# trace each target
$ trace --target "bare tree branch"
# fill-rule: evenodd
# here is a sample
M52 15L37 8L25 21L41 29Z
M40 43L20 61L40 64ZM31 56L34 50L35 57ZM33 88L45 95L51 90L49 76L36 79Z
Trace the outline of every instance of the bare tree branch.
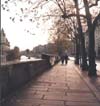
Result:
M100 1L100 0L95 0L95 3L90 5L89 7L92 8L90 7L97 6L98 5L98 1Z
M97 23L100 18L100 12L95 19L94 18L93 24L94 30L96 27Z
M66 18L75 17L78 15L76 14L72 13L74 14L65 15L67 16L62 15L62 18ZM86 16L82 14L80 14L80 17L82 17L86 18Z
M56 0L57 3L59 7L63 14L65 14L58 0Z

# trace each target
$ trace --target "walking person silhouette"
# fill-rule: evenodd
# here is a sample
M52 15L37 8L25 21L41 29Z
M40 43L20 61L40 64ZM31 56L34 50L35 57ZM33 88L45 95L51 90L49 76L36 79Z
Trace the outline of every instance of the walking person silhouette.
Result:
M67 64L68 62L68 57L67 52L65 52L61 54L61 63L64 64L64 63Z

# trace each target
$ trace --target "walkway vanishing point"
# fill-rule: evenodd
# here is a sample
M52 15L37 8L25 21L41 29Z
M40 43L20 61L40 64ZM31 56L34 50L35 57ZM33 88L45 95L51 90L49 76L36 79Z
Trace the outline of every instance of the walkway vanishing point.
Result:
M100 106L100 71L98 71L98 78L90 78L87 76L87 72L82 72L78 67L74 65L73 61L69 60L69 61L67 65L61 65L61 63L59 63L55 66L38 77L39 78L34 79L27 84L25 86L11 94L5 102L0 105L1 106Z

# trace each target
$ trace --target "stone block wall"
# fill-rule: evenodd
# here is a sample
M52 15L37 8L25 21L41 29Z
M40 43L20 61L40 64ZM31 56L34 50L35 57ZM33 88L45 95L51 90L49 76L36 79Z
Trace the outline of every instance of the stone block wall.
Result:
M10 93L14 90L18 88L33 78L38 74L39 74L45 71L50 68L50 63L47 62L49 61L43 60L37 60L35 61L30 61L20 62L16 62L5 64L1 66L0 67L0 101L1 101Z

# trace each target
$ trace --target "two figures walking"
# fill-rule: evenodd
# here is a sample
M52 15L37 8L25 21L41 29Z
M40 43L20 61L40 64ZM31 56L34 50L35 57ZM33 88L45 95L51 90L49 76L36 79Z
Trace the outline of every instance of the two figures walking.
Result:
M61 54L61 63L64 64L65 63L66 65L68 61L68 57L67 52L65 52Z

